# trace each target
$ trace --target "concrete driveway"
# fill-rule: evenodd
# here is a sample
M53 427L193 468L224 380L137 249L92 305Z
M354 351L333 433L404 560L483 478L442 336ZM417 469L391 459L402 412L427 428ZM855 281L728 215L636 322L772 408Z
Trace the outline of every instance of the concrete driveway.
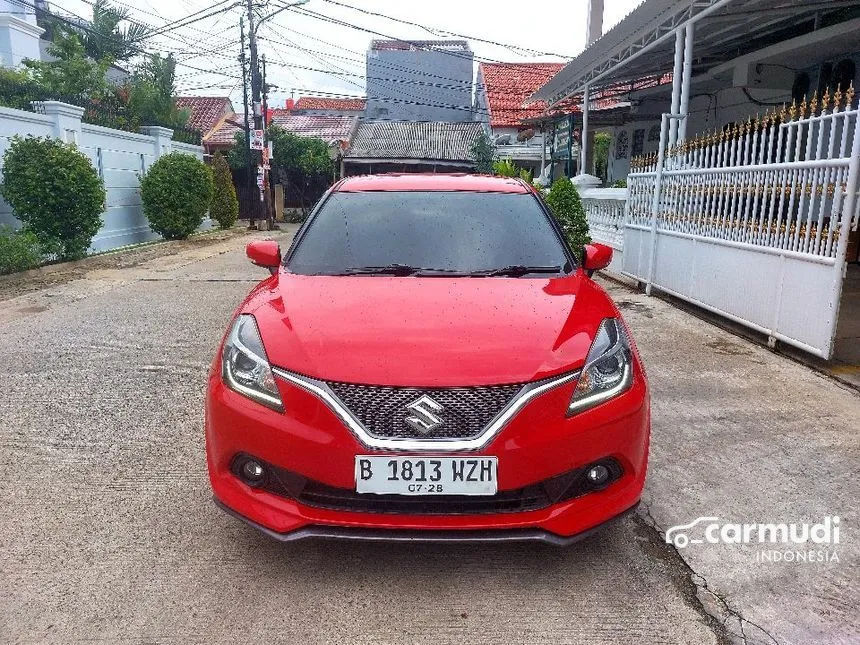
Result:
M218 510L211 502L203 449L202 412L205 375L215 347L236 304L264 272L245 261L242 237L124 268L102 268L0 301L0 642L27 643L449 643L726 643L745 639L751 643L858 642L858 536L857 531L860 397L813 372L662 303L608 282L635 333L651 379L654 412L653 453L644 509L565 551L534 545L457 546L314 543L284 545L270 540ZM692 545L679 551L664 542L661 529L710 515L732 522L802 522L839 514L843 526L836 563L757 563L757 545ZM293 229L280 234L284 245Z

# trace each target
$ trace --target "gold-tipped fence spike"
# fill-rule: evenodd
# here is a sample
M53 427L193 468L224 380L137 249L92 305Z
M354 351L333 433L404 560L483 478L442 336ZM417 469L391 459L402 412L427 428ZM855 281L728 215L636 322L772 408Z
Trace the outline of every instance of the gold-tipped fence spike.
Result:
M803 100L799 106L800 114L799 114L801 119L805 118L806 117L807 109L807 97L808 96L804 95Z
M793 121L796 119L798 110L797 106L796 101L793 100L790 107L788 111L788 115L791 121Z
M810 116L818 116L818 110L819 98L817 90L814 94L812 99L810 103Z
M837 110L841 107L842 95L841 88L838 86L834 94L834 109Z
M829 86L825 91L825 92L822 98L822 111L829 110L830 106L831 97L830 90Z
M855 91L853 82L852 80L845 95L846 97L846 109L850 109L853 105L853 100L855 95Z

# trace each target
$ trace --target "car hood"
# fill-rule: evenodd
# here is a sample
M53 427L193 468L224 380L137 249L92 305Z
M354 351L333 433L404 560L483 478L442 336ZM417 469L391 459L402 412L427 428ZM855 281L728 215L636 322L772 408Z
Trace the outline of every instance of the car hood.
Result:
M618 313L603 290L580 272L564 278L437 278L370 276L301 276L282 272L256 287L241 310L255 314L270 362L274 366L324 380L381 385L418 386L458 386L524 383L582 367L600 320Z

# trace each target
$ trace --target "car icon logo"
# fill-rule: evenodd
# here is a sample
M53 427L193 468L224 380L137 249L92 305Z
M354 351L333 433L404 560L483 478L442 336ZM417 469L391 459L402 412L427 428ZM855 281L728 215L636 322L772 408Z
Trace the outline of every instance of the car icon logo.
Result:
M418 399L407 405L406 409L413 413L405 418L406 423L412 428L418 432L426 434L443 425L444 421L439 415L444 411L444 407L429 396L425 394Z
M665 538L666 543L674 545L678 549L684 548L690 544L699 544L704 541L700 538L690 538L687 534L688 530L703 522L715 522L719 521L719 517L700 517L690 523L671 527L666 531Z

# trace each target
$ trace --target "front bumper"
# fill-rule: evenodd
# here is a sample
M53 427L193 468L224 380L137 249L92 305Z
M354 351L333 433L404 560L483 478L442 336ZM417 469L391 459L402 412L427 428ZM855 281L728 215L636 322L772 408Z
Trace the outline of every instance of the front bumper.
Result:
M597 526L572 536L564 537L540 529L480 530L437 530L359 529L335 526L310 526L287 533L278 533L256 523L225 505L215 497L215 502L222 510L272 538L282 542L291 542L309 539L320 539L381 542L464 543L538 542L558 547L569 546L590 536L602 529L608 524L616 521L636 510L637 504Z
M570 383L549 391L529 402L487 446L468 455L498 456L498 483L500 492L520 489L609 457L619 462L623 475L605 489L535 510L468 514L453 508L450 514L417 515L400 513L351 511L317 507L246 485L230 469L236 454L246 453L325 485L354 490L354 457L361 454L411 454L407 452L372 450L361 444L343 423L318 397L283 380L277 380L286 413L274 412L224 387L217 372L210 374L206 414L206 442L210 479L216 501L241 519L282 540L310 537L361 537L365 539L414 539L416 534L430 541L532 539L563 544L632 508L639 501L646 473L650 422L647 388L637 365L633 386L624 395L570 418L564 417L575 383ZM421 451L421 457L435 454ZM438 455L453 454L439 450Z

